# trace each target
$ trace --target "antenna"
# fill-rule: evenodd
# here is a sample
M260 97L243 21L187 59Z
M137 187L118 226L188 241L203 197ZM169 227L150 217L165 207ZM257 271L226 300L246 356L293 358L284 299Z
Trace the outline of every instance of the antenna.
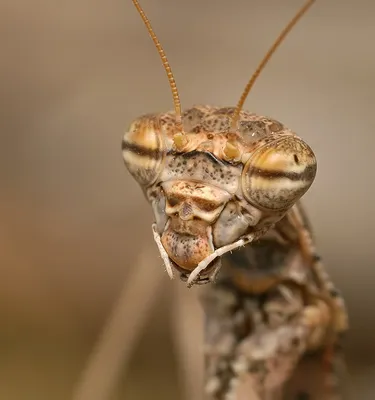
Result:
M280 34L267 53L253 74L246 86L242 94L234 112L231 123L231 130L234 131L241 111L243 107L245 101L248 95L256 80L272 56L288 34L300 19L307 11L311 7L315 0L308 0L292 19Z
M181 109L181 105L176 83L170 66L164 50L161 45L155 33L154 32L150 22L138 1L136 0L132 0L134 5L141 17L148 31L150 36L153 41L162 61L162 63L167 74L168 79L172 93L175 111L176 117L175 115L177 128L183 134L182 116Z

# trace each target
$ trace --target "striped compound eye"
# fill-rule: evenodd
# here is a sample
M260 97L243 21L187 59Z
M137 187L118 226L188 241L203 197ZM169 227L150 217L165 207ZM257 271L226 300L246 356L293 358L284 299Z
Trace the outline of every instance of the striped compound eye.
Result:
M154 183L158 176L162 168L162 163L164 156L164 147L160 127L155 117L142 117L132 123L127 133L125 133L122 143L122 151L125 164L131 174L141 186L147 187Z
M307 144L297 137L289 136L280 139L266 145L257 150L250 158L247 162L242 173L242 188L245 198L253 205L262 209L278 211L286 210L292 206L308 189L312 184L316 174L317 165L315 156L313 152Z

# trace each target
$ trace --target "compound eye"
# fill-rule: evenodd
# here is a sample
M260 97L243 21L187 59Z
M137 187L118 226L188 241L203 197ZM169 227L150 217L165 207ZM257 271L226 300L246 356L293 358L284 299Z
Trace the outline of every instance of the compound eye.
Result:
M242 188L245 198L254 206L269 210L280 211L289 209L309 188L313 182L316 174L317 167L315 155L311 149L307 144L297 137L289 136L270 143L260 148L250 157L245 166L242 173Z
M160 126L156 117L143 117L134 121L131 125L128 132L124 135L122 143L122 153L125 164L131 174L137 181L141 185L147 187L154 183L162 169L162 162L164 158L164 146Z

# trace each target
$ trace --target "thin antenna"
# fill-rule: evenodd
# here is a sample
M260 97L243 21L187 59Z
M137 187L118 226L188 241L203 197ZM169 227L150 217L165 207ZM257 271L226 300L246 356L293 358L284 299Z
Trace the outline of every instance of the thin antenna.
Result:
M283 41L287 35L292 29L299 20L307 11L312 5L316 0L308 0L302 8L298 12L288 24L280 34L263 59L253 74L251 78L247 84L244 90L233 114L231 125L231 130L234 131L241 111L243 107L245 101L248 95L256 80L274 53Z
M172 93L175 111L176 117L176 121L177 129L181 132L183 132L182 117L181 108L181 104L177 88L173 74L164 50L161 45L155 33L154 32L150 22L142 8L137 0L132 0L134 5L141 17L148 31L150 36L154 43L160 56L165 70L167 74L168 79Z

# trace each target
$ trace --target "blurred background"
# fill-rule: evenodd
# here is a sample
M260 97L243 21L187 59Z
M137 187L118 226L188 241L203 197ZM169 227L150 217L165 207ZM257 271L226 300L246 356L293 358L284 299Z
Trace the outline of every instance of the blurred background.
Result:
M135 342L130 366L120 379L110 399L180 399L182 382L176 371L177 356L173 340L172 306L179 282L169 282L151 235L152 214L140 190L123 166L121 154L121 138L127 125L140 114L168 110L173 107L169 87L157 53L131 1L78 0L61 2L41 0L2 0L0 4L0 103L1 146L0 152L0 399L70 399L93 346L140 255L146 251L151 254L150 274L162 282L163 290L156 293L151 314ZM375 56L373 49L375 4L372 0L331 0L317 2L278 51L255 86L246 104L246 109L278 119L294 130L310 144L318 157L318 176L305 199L325 262L348 303L352 328L347 340L349 367L358 399L373 399L375 391L375 270L374 222ZM205 0L142 0L143 5L168 55L179 89L183 108L195 104L234 105L250 75L277 35L301 4L303 0ZM200 328L196 313L185 312L184 321L194 334ZM196 292L183 290L184 299L194 304Z

